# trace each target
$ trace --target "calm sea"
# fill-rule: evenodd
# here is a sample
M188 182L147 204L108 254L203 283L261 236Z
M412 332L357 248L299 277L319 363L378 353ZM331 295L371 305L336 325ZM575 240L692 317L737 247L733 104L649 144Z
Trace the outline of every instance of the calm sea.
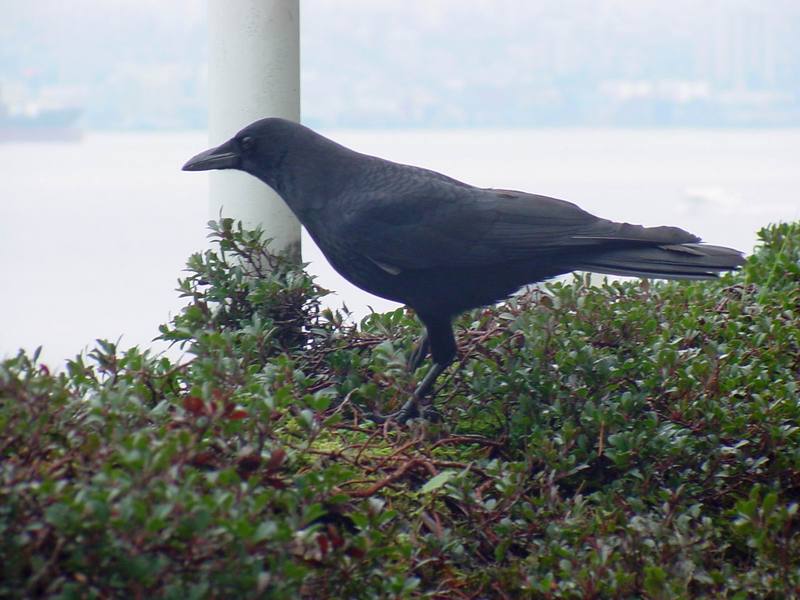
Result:
M188 255L206 246L207 196L205 175L179 171L185 159L207 146L204 133L90 134L80 143L0 144L0 357L44 345L44 358L54 366L84 349L99 337L122 341L121 345L150 344L158 329L182 304L173 290ZM678 225L702 236L706 241L751 250L757 229L771 222L800 219L800 131L664 131L575 130L481 131L335 131L326 133L345 144L365 152L438 170L476 185L519 189L571 200L600 216L650 225ZM358 314L389 308L392 304L354 289L332 272L317 250L307 243L303 254L322 285L339 293L329 301L335 306L344 302Z

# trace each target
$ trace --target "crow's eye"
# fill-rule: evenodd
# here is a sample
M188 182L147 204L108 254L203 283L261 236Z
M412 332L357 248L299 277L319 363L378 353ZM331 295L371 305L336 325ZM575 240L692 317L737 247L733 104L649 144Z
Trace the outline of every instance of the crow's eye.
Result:
M244 136L240 141L240 146L243 151L249 151L254 148L255 144L255 139L249 136Z

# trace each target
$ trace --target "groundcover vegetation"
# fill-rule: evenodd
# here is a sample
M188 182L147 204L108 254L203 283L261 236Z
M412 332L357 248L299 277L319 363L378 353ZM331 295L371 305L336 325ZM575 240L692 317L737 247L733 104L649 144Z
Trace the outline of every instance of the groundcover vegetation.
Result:
M396 409L408 398L419 375L406 372L404 362L421 327L408 311L372 314L355 327L343 313L320 308L321 289L300 269L268 253L260 235L223 221L212 226L215 249L192 256L180 288L188 306L160 331L162 338L184 347L185 358L175 362L136 348L122 351L106 340L56 373L24 352L0 364L0 596L78 598L697 598L785 598L800 594L800 394L800 225L779 225L761 231L762 243L743 271L714 282L686 283L611 282L594 288L580 277L516 297L501 306L473 311L458 320L459 362L440 380L439 421L380 426L364 418L371 409Z

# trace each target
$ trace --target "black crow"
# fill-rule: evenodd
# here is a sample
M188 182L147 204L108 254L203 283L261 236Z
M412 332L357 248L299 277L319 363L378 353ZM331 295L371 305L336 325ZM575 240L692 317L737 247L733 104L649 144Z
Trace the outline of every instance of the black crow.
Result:
M672 279L708 279L743 265L743 254L730 248L701 244L699 238L677 227L646 227L600 219L567 201L511 190L475 187L430 170L396 163L348 149L300 124L277 118L267 118L252 123L223 144L196 155L183 166L183 170L238 169L255 176L275 190L303 224L337 272L357 286L373 294L411 306L427 329L409 364L415 370L430 350L434 363L400 414L407 419L457 353L451 319L467 309L498 302L527 284L576 270L618 275Z

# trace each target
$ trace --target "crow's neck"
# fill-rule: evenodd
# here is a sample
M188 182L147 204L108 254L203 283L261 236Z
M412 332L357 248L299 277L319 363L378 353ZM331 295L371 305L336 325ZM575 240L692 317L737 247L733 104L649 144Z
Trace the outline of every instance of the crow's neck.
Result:
M294 141L301 142L291 144L266 182L282 197L303 222L312 214L319 215L331 199L340 195L359 170L365 157L317 134L309 138Z

